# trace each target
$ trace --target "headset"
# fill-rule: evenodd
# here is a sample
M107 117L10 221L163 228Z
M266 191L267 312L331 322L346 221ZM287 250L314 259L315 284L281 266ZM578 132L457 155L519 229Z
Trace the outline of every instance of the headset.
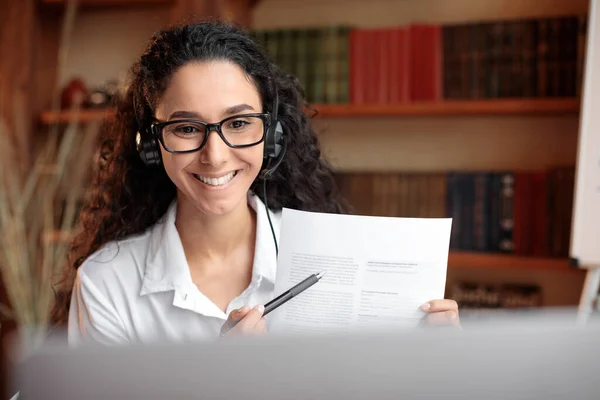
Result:
M287 148L287 138L282 125L278 117L278 112L279 104L277 91L276 89L273 104L273 109L271 113L270 123L265 133L264 140L263 163L259 177L263 178L263 192L267 216L275 244L276 256L278 255L278 245L270 216L267 200L266 183L283 161ZM141 124L137 116L134 95L134 110L138 124L139 129L136 135L136 148L142 161L148 166L159 166L162 164L161 155L158 139L152 128Z

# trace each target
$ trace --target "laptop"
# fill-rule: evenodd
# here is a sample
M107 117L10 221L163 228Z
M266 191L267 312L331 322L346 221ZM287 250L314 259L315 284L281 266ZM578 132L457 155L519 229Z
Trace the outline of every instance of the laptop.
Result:
M343 400L366 399L503 399L600 399L600 325L597 318L591 318L584 324L578 322L574 311L540 311L486 318L484 322L472 322L461 329L421 329L406 331L380 331L304 336L271 335L260 338L219 339L190 343L164 343L108 347L96 346L68 349L65 344L50 340L16 368L13 383L19 391L18 399L240 399L257 400L312 399Z

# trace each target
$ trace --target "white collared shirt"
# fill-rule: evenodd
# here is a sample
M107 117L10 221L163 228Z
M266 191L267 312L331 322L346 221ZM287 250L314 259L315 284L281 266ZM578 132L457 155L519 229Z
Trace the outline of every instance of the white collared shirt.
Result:
M275 246L264 203L255 195L249 192L247 201L257 214L257 227L252 279L246 290L230 302L225 313L200 291L192 280L180 238L175 226L176 200L172 203L164 217L145 233L122 240L109 243L86 259L77 272L70 308L68 328L69 345L76 345L88 340L109 344L141 342L193 340L218 337L222 325L231 311L246 305L253 306L266 303L274 297L276 266L276 255ZM278 241L281 214L270 210L271 221Z

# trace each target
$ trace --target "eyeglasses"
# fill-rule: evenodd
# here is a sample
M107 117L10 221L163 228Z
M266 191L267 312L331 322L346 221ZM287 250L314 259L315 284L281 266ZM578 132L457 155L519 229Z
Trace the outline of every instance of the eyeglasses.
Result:
M257 113L231 116L217 123L211 124L191 119L184 119L152 124L152 133L159 139L165 150L171 153L188 153L198 151L204 147L211 131L215 130L224 142L231 148L242 148L254 146L263 141L266 129L271 123L271 115L266 113Z

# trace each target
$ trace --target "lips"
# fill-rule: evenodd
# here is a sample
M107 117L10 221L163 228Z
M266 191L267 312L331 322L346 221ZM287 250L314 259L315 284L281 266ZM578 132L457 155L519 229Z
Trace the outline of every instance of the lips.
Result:
M233 171L219 177L207 177L197 174L193 174L194 177L203 183L212 186L222 186L228 183L237 175L238 171Z

